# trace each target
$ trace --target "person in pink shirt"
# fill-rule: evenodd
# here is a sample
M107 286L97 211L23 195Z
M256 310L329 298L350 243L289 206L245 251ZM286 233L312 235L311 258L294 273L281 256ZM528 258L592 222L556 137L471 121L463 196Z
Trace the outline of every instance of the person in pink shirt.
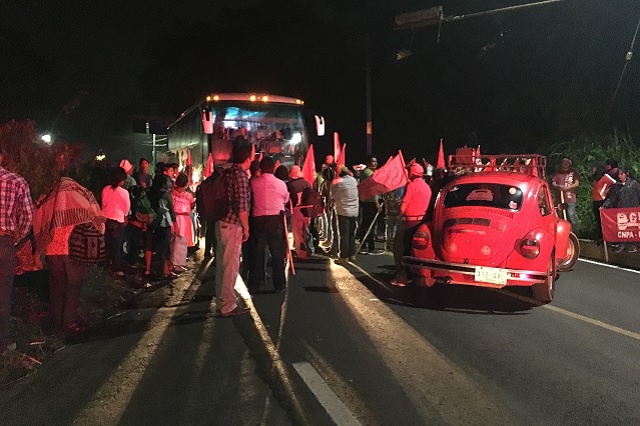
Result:
M289 201L289 193L286 183L274 176L275 162L272 157L264 157L260 162L261 175L251 180L252 208L251 214L252 222L250 245L250 268L248 288L251 293L255 294L259 289L260 285L265 282L265 249L268 245L272 260L272 274L273 284L276 292L282 291L286 288L285 263L287 245L286 232L284 226L284 214L285 206Z
M180 173L176 179L174 187L171 191L174 209L176 216L176 221L174 224L174 237L172 243L172 261L174 273L180 273L187 270L186 265L188 243L193 240L193 229L190 214L194 206L195 201L193 195L186 190L188 185L188 178L186 174Z
M409 249L415 232L417 228L422 222L429 206L432 193L430 188L423 178L424 168L420 165L415 163L410 166L409 175L410 182L407 184L400 208L401 221L396 232L393 247L394 258L396 269L395 277L390 284L402 287L406 286L408 280L405 268L402 264L402 259Z
M119 277L124 276L124 266L122 260L122 247L124 239L124 232L127 222L130 209L130 199L128 191L122 188L127 178L127 172L121 167L114 167L110 173L110 183L102 189L102 210L103 214L106 218L106 232L105 236L107 247L107 262L111 267L115 275Z

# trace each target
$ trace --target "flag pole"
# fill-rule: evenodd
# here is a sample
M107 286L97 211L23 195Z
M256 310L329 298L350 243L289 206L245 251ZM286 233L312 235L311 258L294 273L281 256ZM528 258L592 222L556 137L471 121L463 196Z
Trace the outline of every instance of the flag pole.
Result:
M286 214L283 214L284 235L285 239L286 249L286 257L289 262L289 264L292 274L295 275L295 269L293 259L293 257L291 253L288 236L288 229L286 217Z
M380 213L380 211L379 210L376 214L363 238L361 239L357 249L356 254L358 254L359 253L362 246L371 232L374 225L375 224Z

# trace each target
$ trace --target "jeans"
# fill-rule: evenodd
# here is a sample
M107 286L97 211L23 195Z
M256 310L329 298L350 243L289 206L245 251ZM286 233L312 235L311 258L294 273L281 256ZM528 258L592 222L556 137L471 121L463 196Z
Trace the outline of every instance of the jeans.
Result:
M284 227L283 215L272 215L253 217L252 235L250 249L250 260L249 289L256 292L265 280L265 252L267 245L271 254L272 274L273 285L276 290L280 290L286 288L285 265L287 242Z
M125 224L107 218L106 225L106 231L105 235L107 252L107 259L111 264L111 266L114 272L120 272L124 270L122 262L122 249L124 237Z
M356 245L355 241L356 225L357 218L338 215L339 232L340 250L340 258L347 258L356 255Z
M576 203L568 203L566 212L567 214L567 220L571 223L572 227L572 232L576 233L578 228L578 220L576 207Z
M378 211L375 203L371 202L361 202L362 212L362 217L361 228L359 232L361 240L364 238L365 234L369 229L373 222ZM370 251L375 249L375 245L374 241L375 235L375 225L371 227L371 231L364 242L362 242L362 248Z
M0 263L0 354L4 351L8 344L12 343L11 328L10 316L11 312L11 300L16 266L17 266L16 250L10 236L0 236L0 259L3 259Z
M392 249L394 240L400 221L400 216L396 215L391 215L386 217L387 222L386 235L386 247L388 250Z
M415 221L403 220L405 221L400 221L394 241L394 246L393 251L396 270L395 278L398 282L407 283L407 276L405 268L402 264L403 256L410 254L413 237L417 229L421 222L419 221Z
M217 304L222 314L228 313L234 310L237 306L236 300L235 285L239 274L240 258L243 235L242 225L238 224L230 224L219 220L216 224L216 238L217 242L216 251L216 286Z

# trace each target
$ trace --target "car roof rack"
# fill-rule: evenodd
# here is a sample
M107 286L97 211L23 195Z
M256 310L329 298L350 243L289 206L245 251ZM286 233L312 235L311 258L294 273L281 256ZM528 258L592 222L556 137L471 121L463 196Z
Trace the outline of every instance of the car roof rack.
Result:
M542 178L546 178L546 156L534 154L483 155L476 152L475 148L458 148L455 155L449 155L448 160L448 169L457 174L485 172L508 172L521 173Z

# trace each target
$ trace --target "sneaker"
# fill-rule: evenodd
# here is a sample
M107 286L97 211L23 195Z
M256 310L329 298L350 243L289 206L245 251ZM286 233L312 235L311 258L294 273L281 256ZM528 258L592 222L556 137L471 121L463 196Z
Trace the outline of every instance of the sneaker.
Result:
M356 262L356 256L354 255L352 256L351 256L347 259L351 262Z
M616 246L612 246L612 252L616 253L620 253L623 249L622 245L614 245Z
M391 285L398 287L406 287L407 284L401 281L395 280L397 279L392 279L390 282Z
M637 247L635 246L629 246L624 248L624 251L628 253L634 253L638 251Z
M232 311L225 313L221 313L221 316L226 318L232 316L245 314L250 312L250 308L241 308L240 306L236 306Z
M338 264L347 265L350 263L348 258L342 257L339 258L334 260L334 263Z
M374 249L368 252L370 253L368 254L373 255L381 255L385 253L384 250L376 249Z
M365 249L361 249L359 253L359 254L364 255L368 255L369 253L369 251Z

